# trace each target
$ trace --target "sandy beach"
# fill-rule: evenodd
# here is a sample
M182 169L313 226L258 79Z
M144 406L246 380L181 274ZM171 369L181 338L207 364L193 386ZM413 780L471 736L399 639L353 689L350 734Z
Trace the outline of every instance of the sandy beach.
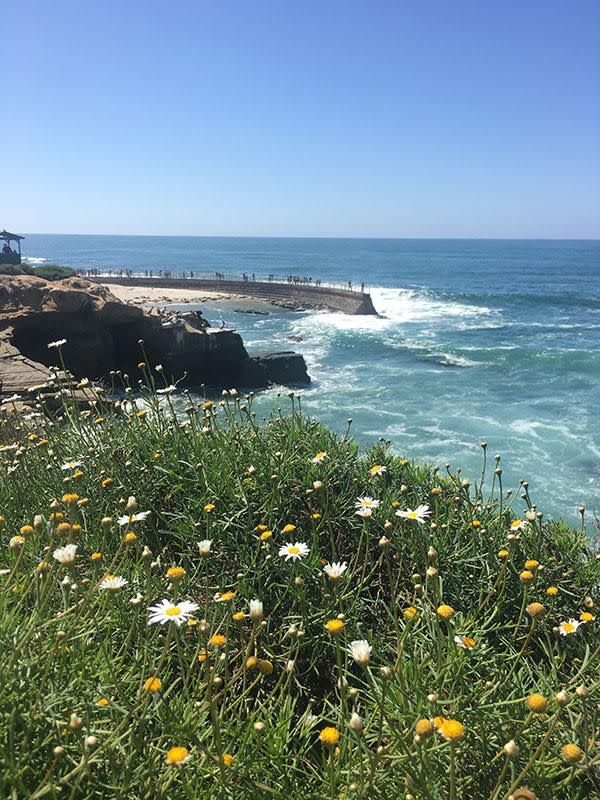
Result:
M118 298L124 302L136 305L156 305L180 303L198 303L202 302L238 299L247 301L249 299L240 295L222 293L203 290L185 289L123 286L116 284L106 284L107 288Z

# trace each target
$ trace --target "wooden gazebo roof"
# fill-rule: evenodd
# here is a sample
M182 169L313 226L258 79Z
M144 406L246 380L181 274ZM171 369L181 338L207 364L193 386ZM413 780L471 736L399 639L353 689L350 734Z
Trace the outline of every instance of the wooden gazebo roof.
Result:
M8 242L13 241L19 241L24 239L25 237L20 235L8 232L4 228L0 233L0 240L4 240Z

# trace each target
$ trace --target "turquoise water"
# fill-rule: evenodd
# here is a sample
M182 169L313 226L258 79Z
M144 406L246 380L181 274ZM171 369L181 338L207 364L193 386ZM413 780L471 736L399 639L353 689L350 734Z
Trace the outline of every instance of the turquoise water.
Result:
M241 239L177 237L55 236L30 235L23 243L26 255L81 267L193 270L201 272L299 274L337 281L367 282L380 318L361 318L323 312L297 313L274 309L266 318L234 313L233 307L244 307L244 301L217 307L202 305L208 318L224 319L242 334L249 350L292 348L304 354L315 384L302 392L304 408L335 429L342 430L351 416L354 435L365 444L384 436L402 454L463 467L465 476L478 476L481 464L481 440L502 456L505 485L517 486L519 479L528 479L533 499L546 514L574 519L579 503L600 513L600 241L569 241L381 240L331 239ZM274 389L261 395L258 411L265 414L275 404L284 405Z

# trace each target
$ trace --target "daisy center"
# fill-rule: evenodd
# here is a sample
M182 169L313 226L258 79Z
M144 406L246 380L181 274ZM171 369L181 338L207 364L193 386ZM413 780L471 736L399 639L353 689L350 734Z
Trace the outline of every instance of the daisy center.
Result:
M407 517L412 519L417 517L417 513L413 511L407 513Z
M168 608L164 611L165 615L170 617L175 616L177 616L182 613L180 607L174 606Z
M575 629L575 627L570 623L564 623L563 626L563 630L564 630L570 633L571 631L572 633Z
M290 546L287 551L291 554L295 555L300 553L300 549L298 547L294 546Z

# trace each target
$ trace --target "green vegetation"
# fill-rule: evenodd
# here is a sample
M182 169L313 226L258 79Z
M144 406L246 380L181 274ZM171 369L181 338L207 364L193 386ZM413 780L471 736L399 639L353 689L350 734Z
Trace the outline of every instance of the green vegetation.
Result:
M0 263L0 275L35 275L43 278L52 281L75 276L76 272L71 268L49 263L34 267L25 263L18 265Z
M24 264L10 264L0 263L0 275L7 275L14 276L27 274L28 275L34 275L35 273L34 269L30 265Z
M249 399L227 392L220 402L184 402L166 385L157 395L149 369L141 365L149 388L135 404L129 388L116 408L75 409L66 390L61 418L12 413L10 401L0 429L1 599L0 796L19 798L140 798L421 799L590 798L598 791L599 648L591 596L600 576L600 565L582 531L537 516L525 485L516 494L503 490L499 461L492 462L490 480L465 481L461 475L398 457L383 445L362 453L349 436L337 437L304 415L292 394L289 413L257 426Z
M58 280L75 276L76 272L71 268L62 266L55 264L48 263L35 267L34 274L38 276L51 281Z

